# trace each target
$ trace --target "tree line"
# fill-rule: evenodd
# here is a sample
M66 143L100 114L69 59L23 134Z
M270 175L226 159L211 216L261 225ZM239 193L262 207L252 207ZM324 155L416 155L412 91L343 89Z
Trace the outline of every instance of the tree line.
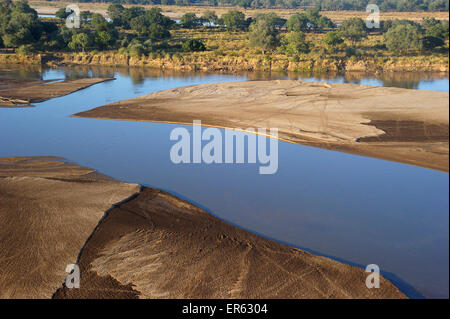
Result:
M178 28L190 29L201 28L214 28L214 31L246 32L250 47L256 48L264 54L268 52L281 52L291 57L310 52L317 43L308 40L306 34L320 32L325 34L320 39L327 49L327 53L331 54L343 51L349 55L356 55L356 45L371 33L383 34L384 45L389 51L405 54L443 47L449 35L449 21L439 21L433 18L428 18L419 23L406 20L382 21L379 29L368 29L361 18L352 18L345 20L339 27L322 14L318 8L295 14L286 19L280 17L274 13L257 14L253 17L246 17L244 13L238 10L232 9L218 17L214 11L206 10L201 17L189 12L184 14L178 24L163 14L160 8L125 7L119 4L111 4L107 10L110 20L106 20L101 14L84 11L80 13L81 28L67 28L64 22L69 13L62 9L56 13L57 21L39 19L36 11L29 6L26 0L13 1L9 0L0 0L0 47L15 48L20 54L36 51L67 51L104 50L114 49L133 56L168 51L205 51L208 47L200 40L184 38L181 45L169 45L168 41L171 37L170 30Z

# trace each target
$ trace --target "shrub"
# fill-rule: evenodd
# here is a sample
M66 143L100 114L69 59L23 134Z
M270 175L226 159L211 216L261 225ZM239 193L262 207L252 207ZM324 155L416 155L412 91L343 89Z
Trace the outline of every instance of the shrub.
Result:
M275 49L279 44L279 37L278 32L273 25L269 21L265 20L258 20L251 24L250 28L249 39L250 43L250 47L260 48L264 54L265 50Z
M182 46L183 51L187 51L185 52L192 51L190 52L204 51L206 50L206 46L205 45L202 41L194 39L190 39L190 40L185 41Z
M130 56L135 57L140 57L145 54L145 48L142 43L136 40L133 40L128 47L128 52Z
M400 24L388 30L385 35L386 45L389 50L394 52L407 53L411 51L416 51L422 49L423 43L421 39L421 35L419 31L415 26L408 24Z
M16 53L21 54L27 54L34 53L35 51L35 47L34 49L33 45L28 44L26 45L22 45L18 47L15 51Z
M300 31L297 32L293 31L289 33L282 39L282 50L286 55L291 56L297 55L301 53L308 53L310 50L310 43L306 41L306 38L304 33Z
M365 27L364 21L362 19L358 18L349 18L351 19L344 20L340 28L341 33L343 37L349 40L354 44L357 42L361 41L363 38L367 37L367 33Z

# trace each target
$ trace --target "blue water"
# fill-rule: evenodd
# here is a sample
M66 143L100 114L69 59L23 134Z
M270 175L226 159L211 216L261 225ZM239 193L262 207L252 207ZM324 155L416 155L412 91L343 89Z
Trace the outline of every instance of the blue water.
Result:
M202 75L185 75L131 76L127 72L113 73L108 75L116 75L116 80L99 84L66 96L35 104L36 108L9 109L0 107L0 156L51 155L63 157L122 181L137 183L166 190L200 205L219 217L262 235L350 263L361 265L376 264L411 297L436 297L447 298L449 294L449 223L448 174L422 168L375 159L280 142L278 172L273 175L258 175L258 164L172 164L168 154L174 142L169 140L170 131L178 125L153 123L74 118L69 115L112 102L174 87L204 83L247 80L247 76L237 76L210 74ZM77 76L77 69L58 69L37 73L45 79ZM448 78L419 82L418 88L448 91ZM382 85L382 81L368 78L360 80L361 84ZM95 71L89 71L89 75L97 75ZM334 81L346 81L337 77Z

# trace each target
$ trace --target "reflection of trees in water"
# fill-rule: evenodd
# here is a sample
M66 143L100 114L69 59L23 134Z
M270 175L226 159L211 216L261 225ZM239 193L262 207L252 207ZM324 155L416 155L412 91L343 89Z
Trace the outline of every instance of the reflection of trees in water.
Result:
M448 78L448 74L441 73L409 72L390 72L392 73L387 73L383 75L384 76L378 79L382 82L384 86L392 86L405 88L412 89L417 89L420 82L427 81L431 81L435 80Z
M112 67L90 66L73 66L64 68L65 74L65 80L72 80L82 78L90 77L94 77L109 78L114 77L115 71L116 70Z
M314 81L335 81L347 83L359 84L364 80L376 80L381 82L385 86L398 87L412 89L418 89L420 82L437 80L448 79L448 73L405 72L390 72L375 74L376 73L353 72L340 73L332 72L323 73L305 72L274 72L254 71L253 72L221 73L239 76L244 76L251 80L302 79ZM62 67L61 69L65 72L65 79L76 79L88 77L113 77L117 74L130 78L134 85L142 84L146 79L157 78L169 79L174 78L191 79L194 77L199 78L217 73L187 71L165 70L155 68L141 67L124 67L84 65ZM0 65L0 77L8 77L23 78L41 80L43 71L50 70L39 65L22 66L4 66Z
M0 77L9 78L25 79L36 80L42 80L42 76L43 68L41 65L26 65L28 66L20 65L13 65L7 64L9 65L0 65Z
M287 79L302 79L320 81L342 81L343 83L360 84L365 80L376 80L381 82L385 86L413 89L418 89L420 82L447 79L448 77L448 73L405 72L391 72L381 73L349 72L343 73L329 72L325 73L303 72L291 72L287 73L283 72L253 72L245 74L251 80L264 80Z

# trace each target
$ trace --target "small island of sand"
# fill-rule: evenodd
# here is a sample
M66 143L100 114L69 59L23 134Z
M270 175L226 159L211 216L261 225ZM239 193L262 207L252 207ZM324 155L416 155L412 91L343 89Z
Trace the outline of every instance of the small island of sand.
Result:
M73 80L66 80L62 81L58 80L32 80L18 79L0 78L0 107L4 107L31 106L30 103L42 102L52 98L63 96L88 87L95 84L111 80L114 80L111 78L85 78Z
M201 120L203 125L225 128L267 128L278 128L278 137L284 141L400 162L447 172L449 168L449 94L442 92L356 85L352 84L333 84L288 80L275 80L206 84L166 90L131 99L110 104L77 114L74 116L95 118L192 124L193 120Z

